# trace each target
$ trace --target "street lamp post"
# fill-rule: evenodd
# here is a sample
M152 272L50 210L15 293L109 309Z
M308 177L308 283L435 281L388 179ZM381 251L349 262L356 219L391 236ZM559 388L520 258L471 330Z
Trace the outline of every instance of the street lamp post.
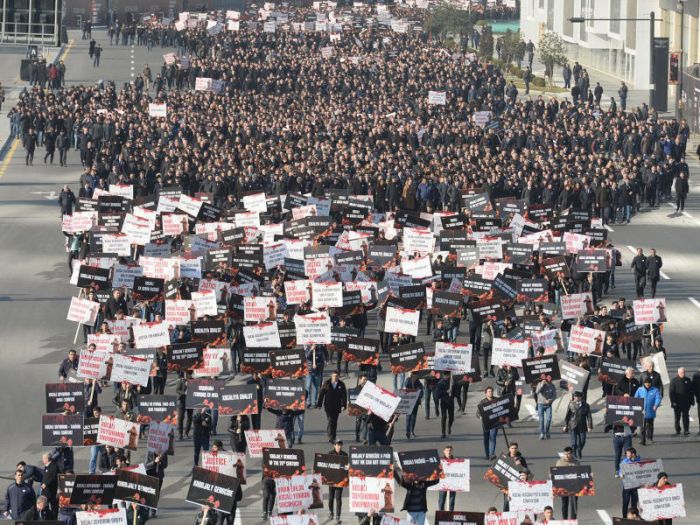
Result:
M654 105L653 102L655 90L655 86L653 82L654 70L654 53L655 23L657 20L653 11L649 12L649 18L597 18L575 17L568 18L571 23L583 23L589 21L607 21L628 22L632 21L637 22L649 22L650 26L650 60L649 79L650 83L649 96L649 107L653 109ZM658 21L663 21L659 19Z
M675 99L676 103L676 119L679 123L682 116L681 103L681 98L683 86L683 75L684 53L684 4L685 0L679 0L677 6L680 16L680 46L678 70L678 81L676 87L676 95Z

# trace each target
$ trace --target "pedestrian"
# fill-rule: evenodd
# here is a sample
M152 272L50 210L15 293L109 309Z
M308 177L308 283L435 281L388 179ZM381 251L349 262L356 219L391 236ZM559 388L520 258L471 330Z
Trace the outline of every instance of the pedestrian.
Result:
M570 89L571 87L571 81L572 73L571 68L568 63L566 63L563 68L562 72L562 76L564 81L564 89Z
M451 392L451 376L450 372L443 372L441 377L437 384L435 391L435 395L440 405L441 419L441 427L442 433L441 438L446 439L447 434L451 434L454 420L454 398Z
M35 506L32 507L26 511L21 515L22 523L29 522L33 523L38 522L48 521L52 519L49 509L49 503L47 498L43 495L37 498Z
M677 372L677 376L671 380L669 390L669 397L674 413L674 421L675 435L679 437L681 430L681 418L683 425L683 436L689 436L689 413L690 409L695 403L695 396L694 387L692 379L686 376L685 368L680 367Z
M573 398L569 403L565 417L565 421L564 432L569 432L572 452L574 457L582 460L582 452L586 442L587 432L592 431L593 424L591 411L589 405L583 398L583 393L579 391L575 391Z
M329 379L325 381L321 388L317 404L318 407L323 407L326 414L327 422L327 435L330 443L336 442L337 427L339 415L347 408L347 390L344 382L339 379L339 374L337 370L333 370Z
M628 92L628 88L624 81L620 83L622 84L618 90L618 95L620 102L620 106L623 112L626 111L627 100Z
M647 266L647 277L651 284L651 297L655 299L657 287L660 277L660 271L663 265L662 257L658 256L656 250L652 248L650 251L650 255L646 258Z
M48 514L49 519L55 519L58 513L58 503L57 499L58 485L58 469L48 452L42 455L42 460L44 467L43 477L41 485L41 493L46 499L48 503L47 516Z
M94 52L93 67L99 67L100 65L100 60L102 51L102 47L99 44L95 47Z
M417 414L421 403L423 399L423 386L417 371L411 371L403 386L404 389L411 392L417 392L417 400L411 412L406 414L406 438L416 437L415 432L415 427L417 420Z
M239 414L231 417L228 431L230 435L230 446L233 451L246 453L247 448L247 440L245 432L251 428L250 420L248 415L243 415Z
M178 400L177 410L178 426L178 438L181 442L183 439L183 429L185 430L184 434L189 440L193 416L193 409L186 407L187 393L188 383L192 376L192 372L188 369L178 380L176 387L176 393ZM187 421L185 426L185 417Z
M643 380L643 385L639 388L635 394L635 398L639 398L644 400L644 419L641 437L641 444L645 446L648 442L653 444L654 426L654 422L657 411L662 401L662 396L658 389L652 386L652 379L646 376Z
M643 252L643 248L637 248L637 255L632 259L631 267L634 272L636 293L638 298L643 298L646 285L647 263L647 259Z
M561 496L562 520L573 519L577 519L578 509L578 496ZM580 466L579 460L575 458L574 449L571 447L565 447L563 451L563 456L555 462L555 467L569 467Z
M483 433L484 455L485 459L492 461L496 459L495 452L497 442L497 438L499 426L496 426L490 429L488 423L482 419ZM493 387L489 386L485 388L485 398L478 404L481 405L492 402L494 398L494 391ZM481 417L481 413L477 409L477 417Z
M697 408L698 422L700 428L700 366L694 374L692 379L693 381L693 389ZM700 436L700 429L698 433Z
M688 181L687 174L682 172L676 177L674 185L674 189L676 193L676 213L683 212L684 210L685 202L689 192L689 185Z
M525 71L523 75L523 80L525 84L525 95L528 95L530 91L530 83L533 77L532 72L529 66L528 66Z
M668 475L666 472L660 472L657 476L657 482L652 487L658 489L656 490L667 489L675 486L669 482ZM660 519L655 522L659 525L672 525L672 519Z
M453 512L455 507L456 495L456 491L448 491L440 490L439 492L438 503L438 510L442 511L445 510L445 504L449 495L449 511ZM455 459L453 453L453 448L450 444L444 448L442 453L441 460L449 462Z
M622 516L627 516L628 512L630 508L635 509L638 507L638 488L625 489L623 486L622 497ZM641 458L634 447L628 447L625 451L625 457L622 461L622 464L626 464L637 463L641 461Z
M67 137L65 130L62 129L59 134L56 138L56 146L59 151L59 162L60 166L65 167L67 164L67 153L70 147L68 135Z
M427 512L427 492L428 488L439 483L439 479L433 479L428 481L408 479L399 468L395 470L400 485L406 490L406 492L401 510L406 511L413 525L424 525L426 520Z
M35 151L37 144L37 137L35 133L33 128L31 128L28 133L25 140L24 146L26 151L25 164L28 166L33 165L33 160Z
M14 475L14 482L9 485L6 491L5 498L5 510L13 520L17 520L21 519L22 515L34 507L36 502L36 496L31 486L24 482L24 471L17 469Z
M198 466L200 453L202 450L209 451L209 443L212 426L212 418L209 408L202 408L199 412L195 413L192 418L193 428L194 458L194 466Z
M329 519L332 520L335 516L336 523L341 523L343 486L329 485L329 492L328 500L329 510ZM343 442L340 440L335 440L333 449L328 452L329 455L333 455L346 457L349 455L343 449Z
M305 378L306 397L307 407L312 407L318 405L319 392L323 378L323 373L325 365L325 347L313 344L305 349L306 364L308 372Z
M557 394L556 388L552 382L551 376L547 375L543 380L539 381L535 389L536 402L539 424L539 440L550 439L550 431L552 419L552 405L556 398Z
M593 92L595 97L595 104L596 106L600 106L601 100L604 92L603 88L600 84L600 82L597 82Z

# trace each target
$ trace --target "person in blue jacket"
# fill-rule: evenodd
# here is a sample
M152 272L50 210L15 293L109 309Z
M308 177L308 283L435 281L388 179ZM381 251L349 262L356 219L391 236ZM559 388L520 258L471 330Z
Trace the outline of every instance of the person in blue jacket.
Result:
M637 509L638 505L638 488L625 489L623 486L622 497L622 516L627 516L629 508ZM625 457L621 462L621 464L637 463L642 460L634 447L628 447L625 452Z
M635 394L635 398L639 398L644 400L644 422L642 432L642 437L641 444L646 445L647 440L653 444L654 422L657 411L662 401L662 396L660 392L657 388L652 386L651 378L648 377L644 379L643 386L639 387Z

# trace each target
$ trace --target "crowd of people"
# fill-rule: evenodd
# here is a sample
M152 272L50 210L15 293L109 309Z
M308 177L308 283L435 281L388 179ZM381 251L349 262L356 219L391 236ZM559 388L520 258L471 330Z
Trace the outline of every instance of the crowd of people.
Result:
M177 47L154 78L149 67L130 84L101 83L95 86L36 86L24 91L9 116L32 164L35 148L44 146L46 164L59 148L60 166L79 162L69 151L77 150L82 171L77 194L65 186L59 197L70 274L97 264L110 269L110 283L122 266L142 266L144 275L173 285L150 298L139 297L133 285L106 289L94 282L82 287L80 297L100 304L93 320L83 324L84 346L60 363L59 381L78 380L80 353L97 351L97 336L113 336L115 354L137 347L134 325L167 323L170 345L197 341L192 322L222 320L224 329L215 343L230 349L227 381L255 385L259 407L274 416L233 415L227 425L232 452L247 452L246 430L282 429L288 447L303 443L305 411L323 407L332 454L344 455L341 416L353 405L349 390L381 381L396 349L423 341L427 360L441 343L471 345L472 369L457 371L416 366L393 373L393 390L418 392L416 406L405 415L405 440L394 435L401 418L361 410L354 417L355 442L410 450L421 405L428 420L433 407L442 424L434 437L451 438L456 411L465 414L471 384L486 382L478 415L497 398L511 399L511 415L493 427L483 421L484 459L495 462L500 433L524 483L536 479L518 444L508 440L504 430L516 422L523 395L535 398L540 440L551 439L554 400L567 400L563 430L569 438L552 467L581 466L587 434L594 430L588 395L592 380L562 388L547 375L523 385L520 361L501 364L499 341L528 341L525 359L556 355L595 376L606 359L628 361L625 376L603 385L603 394L643 399L644 421L639 427L618 421L611 425L615 463L612 475L620 477L620 464L640 460L632 440L653 444L656 412L664 403L664 383L651 358L667 354L661 335L662 317L641 330L629 330L636 313L629 300L611 298L622 257L607 235L606 224L629 223L644 203L657 206L689 172L685 159L688 124L600 106L600 97L566 100L518 97L499 69L470 55L451 52L421 32L394 30L392 24L361 24L371 11L343 8L332 14L296 7L285 13L265 12L274 29L256 23L258 12L226 20L221 12L179 30L173 21L141 31L111 27L110 40ZM218 409L188 407L187 390L193 380L191 369L173 370L166 344L153 357L155 372L146 385L113 383L112 407L102 409L110 381L85 381L87 418L109 413L128 421L138 421L141 395L177 395L177 441L193 438L195 467L202 451L225 449L217 439ZM292 331L284 346L290 353L303 348L305 393L300 407L265 407L270 374L250 369L246 328L271 322ZM19 464L5 501L12 519L51 518L75 524L75 508L59 505L58 474L76 472L71 447L61 446L43 457L43 467ZM298 344L302 320L314 315L327 316L331 332L376 342L376 355L359 363L339 341ZM700 371L689 378L682 367L668 386L678 434L689 435L689 410L700 397ZM403 508L416 525L423 525L428 509L427 491L436 480L414 480L397 469L396 478L406 491ZM169 300L190 301L203 290L216 293L216 314L194 315L190 323L169 322ZM138 462L130 451L95 443L87 471L109 473ZM647 278L655 300L662 259L639 252L632 263L638 300L645 297ZM360 290L360 302L319 307L313 283L342 284L343 298ZM578 327L604 332L605 340L591 353L568 346L570 331ZM391 308L419 313L420 334L387 330ZM163 482L168 464L168 453L146 453L144 471ZM195 523L230 523L245 490L237 492L232 515L203 507ZM244 305L248 297L270 298L270 313L254 321L246 318ZM129 238L129 253L105 254L102 236L121 232ZM274 516L276 483L263 474L263 519ZM622 516L639 520L637 488L622 490ZM328 500L330 519L341 520L344 487L332 486ZM578 496L561 496L561 519L577 518ZM581 315L563 316L562 297L580 294ZM459 297L458 306L447 313L431 301L440 293ZM288 284L306 279L305 300L291 301ZM358 514L360 524L379 524L384 510L372 509ZM142 524L154 514L129 504L126 516ZM147 223L150 241L140 242L127 224ZM343 28L341 32L295 30L309 22ZM455 493L441 492L438 509L455 510ZM177 263L175 273L153 267L154 255ZM93 228L74 228L73 217L93 214ZM393 8L396 19L420 16L420 9ZM203 267L184 270L187 257L202 257ZM550 506L539 510L541 524L555 519ZM286 246L282 260L267 260L280 243ZM151 116L152 106L166 104L166 117ZM582 266L587 257L603 256L595 268ZM503 512L510 512L509 489L503 487ZM540 291L536 296L519 289L524 282ZM314 257L322 257L323 266L308 270ZM668 485L668 475L660 472L657 486ZM455 451L447 445L441 455L449 460ZM434 93L445 93L445 103L435 103ZM262 208L251 199L262 194Z

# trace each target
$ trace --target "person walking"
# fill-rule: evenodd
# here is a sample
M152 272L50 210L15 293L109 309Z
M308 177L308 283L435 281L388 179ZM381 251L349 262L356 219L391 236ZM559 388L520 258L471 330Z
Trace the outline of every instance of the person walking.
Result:
M95 48L94 50L93 67L99 67L100 65L100 60L102 51L102 47L98 44Z
M591 411L588 403L583 398L583 392L576 391L567 408L565 420L564 432L569 432L570 436L571 449L573 450L573 456L579 459L582 459L582 451L586 443L587 432L592 431L593 424Z
M561 496L561 503L562 519L564 520L577 518L578 496ZM573 447L565 447L563 451L563 455L555 464L556 467L565 467L580 466L579 460L575 458Z
M538 383L535 389L536 400L539 425L539 440L550 439L550 431L552 419L552 405L557 396L557 392L556 388L553 384L550 376L547 377Z
M685 368L682 367L677 370L677 376L671 380L669 390L669 397L674 413L674 421L675 435L679 436L681 431L681 427L680 423L682 418L684 436L689 436L689 413L690 409L695 403L695 395L693 381L686 374Z
M201 411L196 413L192 418L193 422L194 461L194 466L199 466L199 455L202 450L207 451L209 450L209 442L212 426L212 418L208 408L202 408Z
M676 213L683 212L685 204L686 199L689 192L689 185L687 175L685 172L681 172L676 178L674 185L674 189L676 193Z
M622 497L622 516L626 516L630 508L638 508L638 488L625 489L623 486ZM621 463L626 464L637 463L641 461L641 458L634 447L628 447L625 451L625 457Z
M653 439L654 431L654 422L657 411L662 401L662 396L660 392L657 388L652 386L652 379L646 376L643 380L643 384L636 392L634 397L639 398L644 400L644 420L641 438L641 444L646 446L647 442L654 443Z
M622 111L626 111L627 100L628 94L628 88L625 82L621 82L621 86L618 90L618 94Z
M602 86L601 87L600 82L597 82L593 92L595 99L595 104L596 106L600 106L600 105L604 90Z
M33 165L33 160L35 151L37 144L37 137L33 128L30 128L25 140L24 146L26 151L25 164L28 166Z
M637 254L633 259L630 267L634 270L635 286L637 298L643 298L646 285L647 263L647 259L643 252L643 248L637 248Z
M23 470L17 469L14 475L14 482L9 485L6 491L5 498L5 510L13 520L17 520L21 519L22 515L30 509L34 507L36 502L36 496L34 491L30 485L24 482L24 474Z
M176 394L178 397L177 415L178 419L178 439L183 441L183 426L185 431L185 436L189 438L192 423L193 409L189 408L186 408L186 403L188 382L192 375L192 371L186 371L184 375L179 378L176 388ZM185 416L187 418L187 422L185 426Z
M661 257L657 255L656 250L652 248L650 256L646 258L647 264L647 278L649 279L651 286L651 297L655 299L657 287L660 277L660 271L663 265L663 261Z
M399 483L406 491L403 505L401 509L407 512L413 525L424 525L427 513L427 491L429 487L439 483L439 479L427 481L406 479L401 469L396 469Z
M482 420L483 432L483 439L485 459L494 460L496 459L495 452L497 441L497 437L499 426L492 428L487 428L486 421ZM480 401L479 406L492 402L494 399L494 391L493 387L489 386L485 388L485 398ZM481 417L481 413L477 408L477 417Z
M67 164L67 153L70 147L70 142L65 130L62 129L59 134L56 138L56 146L59 152L59 162L60 166L65 167Z
M327 435L330 443L334 443L336 440L338 417L347 408L347 389L343 381L339 380L339 374L337 370L333 370L330 378L326 380L320 390L317 407L323 407L326 414L327 422Z
M329 519L332 520L335 516L336 523L341 523L342 505L343 487L341 486L329 485L329 492L328 500L329 510ZM346 457L349 455L343 449L343 442L340 440L335 440L333 449L328 452L329 455L333 455Z
M452 491L440 491L438 499L438 510L442 511L444 510L446 501L449 495L449 511L453 513L455 506L456 492ZM442 459L449 461L448 462L454 459L453 448L450 444L443 449Z

